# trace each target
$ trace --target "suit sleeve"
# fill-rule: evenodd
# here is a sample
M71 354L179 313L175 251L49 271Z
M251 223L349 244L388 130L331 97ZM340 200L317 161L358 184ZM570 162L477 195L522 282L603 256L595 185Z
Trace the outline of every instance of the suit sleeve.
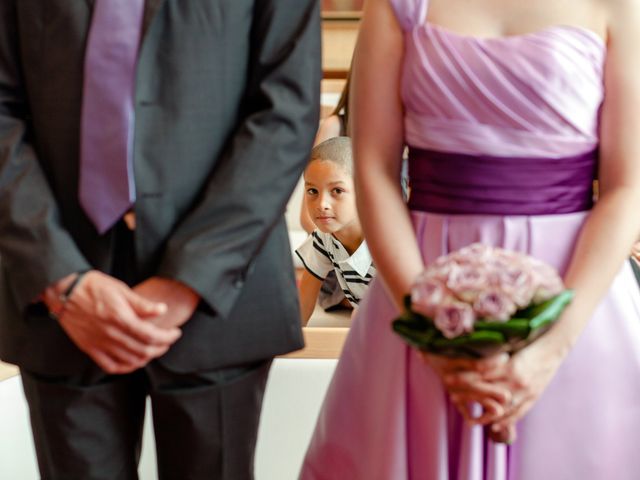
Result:
M46 287L70 273L88 268L88 264L66 230L62 226L56 201L38 160L37 153L31 140L33 133L29 124L29 114L24 83L21 73L21 60L19 55L16 7L18 0L0 0L0 253L18 306L23 309L37 298Z
M283 213L287 201L307 160L319 119L321 66L319 6L317 0L259 0L255 2L252 32L251 63L245 101L247 112L218 162L201 200L182 221L169 240L158 274L179 280L197 291L213 309L223 316L228 316L237 298L252 260Z

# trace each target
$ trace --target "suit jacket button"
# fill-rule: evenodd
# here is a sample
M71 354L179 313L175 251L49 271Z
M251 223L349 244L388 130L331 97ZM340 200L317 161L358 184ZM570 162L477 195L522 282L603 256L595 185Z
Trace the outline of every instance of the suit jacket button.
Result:
M244 281L240 278L238 278L234 281L233 285L236 289L240 289L243 287L244 283Z

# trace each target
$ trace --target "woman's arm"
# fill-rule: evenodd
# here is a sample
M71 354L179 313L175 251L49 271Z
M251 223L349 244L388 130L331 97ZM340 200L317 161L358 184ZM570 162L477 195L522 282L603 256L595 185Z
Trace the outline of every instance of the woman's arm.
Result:
M547 340L554 343L559 352L564 355L574 344L623 263L640 232L640 217L638 213L640 201L640 58L637 53L637 46L640 42L640 3L624 0L611 3L616 7L612 13L608 31L608 51L605 67L605 96L601 116L600 163L599 174L600 196L580 234L565 278L566 285L575 290L575 298L563 315L562 319L546 336Z
M599 188L600 196L581 233L565 278L566 285L576 290L576 296L563 319L552 333L567 350L574 344L593 311L608 288L640 232L640 217L637 212L640 205L640 60L637 53L637 46L640 42L640 5L634 1L623 0L610 3L616 8L611 14L608 32L608 51L605 66L605 96L601 117Z
M403 57L403 33L395 17L388 0L371 0L366 4L354 59L351 98L351 105L357 205L366 240L379 273L398 306L402 305L402 298L408 292L412 282L423 269L423 261L418 247L407 207L403 199L400 185L402 152L403 148L403 113L400 95L400 82Z
M403 56L403 33L391 8L389 0L370 0L366 5L354 60L351 97L352 127L355 163L356 195L360 219L364 229L366 240L378 271L399 309L414 280L424 269L423 261L416 239L407 206L403 199L401 187L401 173L403 142L403 111L400 93L400 84ZM478 401L495 417L502 414L510 396L505 388L477 379L474 383L474 391L459 389L457 400L461 412L466 413L463 407L469 401ZM442 358L429 363L442 379L450 372L459 370L459 361ZM502 359L490 359L490 363Z
M494 424L495 431L510 427L528 411L547 386L565 357L577 340L629 253L631 247L640 232L640 217L637 213L640 205L640 89L640 59L635 48L640 42L640 6L638 2L623 0L612 3L617 11L611 13L608 31L608 51L605 69L605 98L601 115L600 167L599 173L600 197L580 234L565 277L566 286L575 290L575 298L551 331L517 354L499 371L487 372L484 378L504 383L513 391L514 403L508 414Z
M314 141L314 146L318 145L328 139L340 136L341 132L341 120L339 116L332 114L321 121L317 132Z

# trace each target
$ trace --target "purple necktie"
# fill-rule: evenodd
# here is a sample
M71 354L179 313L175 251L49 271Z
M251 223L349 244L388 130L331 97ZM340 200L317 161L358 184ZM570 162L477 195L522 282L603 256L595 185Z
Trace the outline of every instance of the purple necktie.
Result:
M131 207L135 199L135 190L132 161L133 129L134 110L133 103L137 57L141 36L144 7L144 0L96 0L86 47L84 70L84 83L81 125L79 199L82 207L101 234L113 226Z

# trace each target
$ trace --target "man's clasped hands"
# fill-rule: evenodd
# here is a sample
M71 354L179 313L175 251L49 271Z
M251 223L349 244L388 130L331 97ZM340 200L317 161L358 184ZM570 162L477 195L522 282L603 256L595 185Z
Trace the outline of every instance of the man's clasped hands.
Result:
M112 374L128 373L144 366L154 359L163 355L182 335L180 327L191 317L201 299L196 292L182 283L167 278L153 277L131 288L123 282L96 270L90 270L77 282L68 298L61 304L62 295L76 279L77 274L68 275L45 290L42 298L50 311L57 311L57 317L61 326L77 346L88 355L106 372Z

